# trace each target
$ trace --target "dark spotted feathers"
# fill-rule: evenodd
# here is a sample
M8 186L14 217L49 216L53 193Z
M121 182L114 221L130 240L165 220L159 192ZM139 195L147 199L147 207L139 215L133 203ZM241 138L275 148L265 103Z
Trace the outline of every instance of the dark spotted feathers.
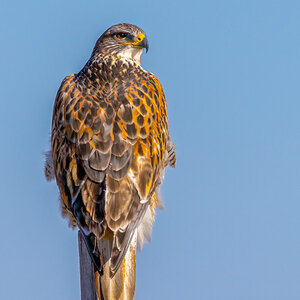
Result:
M79 74L66 77L62 83L56 98L53 115L52 132L52 157L54 164L55 175L61 194L62 206L70 212L71 218L76 219L77 224L100 239L111 232L111 255L103 260L111 259L111 268L112 276L117 271L129 245L135 230L141 221L150 202L151 198L155 196L155 189L160 182L161 172L168 163L175 165L175 154L173 146L169 144L168 122L166 102L162 88L158 80L153 74L146 72L138 65L132 61L117 58L100 56L96 59L91 59Z

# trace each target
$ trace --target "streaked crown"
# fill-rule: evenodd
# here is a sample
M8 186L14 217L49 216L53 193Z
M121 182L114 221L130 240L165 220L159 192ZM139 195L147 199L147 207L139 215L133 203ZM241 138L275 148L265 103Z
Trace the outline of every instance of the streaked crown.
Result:
M144 48L148 52L149 45L145 33L142 29L135 25L124 23L112 26L107 30L103 33L96 43L93 52L93 56L100 54L117 56L133 60L140 64L140 57Z

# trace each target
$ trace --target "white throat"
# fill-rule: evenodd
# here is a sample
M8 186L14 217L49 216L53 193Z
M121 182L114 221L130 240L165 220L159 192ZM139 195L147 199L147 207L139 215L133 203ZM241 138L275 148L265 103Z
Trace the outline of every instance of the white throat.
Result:
M133 47L126 47L123 51L118 54L119 57L132 60L139 64L141 63L141 55L143 51L143 48Z

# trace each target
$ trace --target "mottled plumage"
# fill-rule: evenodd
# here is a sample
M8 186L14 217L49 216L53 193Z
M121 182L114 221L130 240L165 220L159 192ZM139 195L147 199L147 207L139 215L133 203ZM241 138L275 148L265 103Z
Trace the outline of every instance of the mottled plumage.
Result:
M49 178L52 170L52 159L55 178L60 190L63 213L70 219L70 223L79 227L84 234L92 258L100 274L97 274L104 299L133 299L135 287L135 250L138 242L142 247L143 240L150 240L155 208L159 203L158 189L161 183L165 167L169 164L174 167L176 161L175 150L170 137L168 127L167 105L162 87L156 76L144 70L140 65L140 55L143 48L148 49L148 43L143 31L134 25L120 24L111 27L99 38L89 61L79 73L68 76L63 80L56 97L53 113L51 144L51 151L45 171Z

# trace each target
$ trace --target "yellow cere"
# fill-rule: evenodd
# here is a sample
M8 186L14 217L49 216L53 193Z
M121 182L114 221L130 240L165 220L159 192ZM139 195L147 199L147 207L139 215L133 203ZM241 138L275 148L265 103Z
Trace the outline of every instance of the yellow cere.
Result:
M145 37L145 35L143 33L139 33L139 34L137 38L136 42L121 43L121 44L126 45L138 45Z

